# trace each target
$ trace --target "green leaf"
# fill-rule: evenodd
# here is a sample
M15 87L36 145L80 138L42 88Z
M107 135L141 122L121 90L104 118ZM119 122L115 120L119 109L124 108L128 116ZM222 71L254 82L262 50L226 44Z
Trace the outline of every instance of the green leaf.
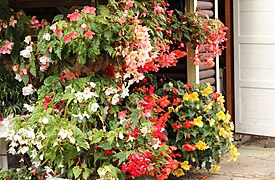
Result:
M85 170L82 175L83 179L87 180L92 173L93 171L87 168L85 168Z
M114 131L110 131L109 133L108 131L107 138L108 142L111 144L112 144L115 138L116 136L117 138L117 133Z
M52 21L52 23L56 22L63 19L64 17L64 15L62 14L58 14L60 15L56 15Z
M176 140L176 144L179 140L180 142L183 138L184 132L182 131L177 131Z
M28 75L24 75L22 78L23 83L26 85L29 81L29 76Z
M76 179L77 178L80 176L80 175L82 171L82 169L78 166L77 166L73 167L72 171L73 169L73 173Z
M130 154L135 153L135 151L127 151L125 152L120 152L112 155L114 158L119 160L118 166L119 165L124 161L127 159Z
M111 15L109 9L105 6L103 5L99 5L97 8L97 12L100 12L98 13L105 17L109 17Z
M107 46L104 46L104 50L108 52L111 57L114 53L113 54L114 49L109 45L105 45Z
M114 148L108 143L106 143L98 146L99 147L100 147L105 150L110 150Z
M78 61L80 65L85 65L86 63L86 54L79 54L78 57Z
M91 144L92 142L92 144L99 143L102 139L104 135L104 132L101 130L97 131L93 136L94 137L90 137L92 140Z

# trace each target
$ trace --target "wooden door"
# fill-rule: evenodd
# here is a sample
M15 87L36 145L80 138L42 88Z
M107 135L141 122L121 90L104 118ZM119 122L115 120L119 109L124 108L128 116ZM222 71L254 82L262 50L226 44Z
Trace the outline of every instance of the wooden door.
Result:
M275 136L275 0L233 0L234 22L234 53L235 87L235 120L236 132L240 133L269 136Z

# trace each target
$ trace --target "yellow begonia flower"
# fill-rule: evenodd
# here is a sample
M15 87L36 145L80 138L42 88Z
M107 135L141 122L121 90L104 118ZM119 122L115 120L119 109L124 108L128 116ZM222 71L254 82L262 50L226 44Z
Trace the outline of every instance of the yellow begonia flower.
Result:
M224 128L221 128L219 131L219 135L225 138L227 137L227 133Z
M212 87L208 85L209 86L202 91L201 92L203 96L206 96L212 93L213 93L212 88Z
M188 101L189 101L190 97L188 93L185 93L183 97L183 100Z
M172 107L168 107L168 110L170 113L174 111L174 108L171 106Z
M232 122L230 122L230 128L232 132L234 129L234 123Z
M207 112L212 109L212 105L213 105L211 101L206 107L204 110L206 112Z
M231 155L238 153L238 151L235 145L231 145L230 150L230 154L233 154Z
M172 172L174 176L175 175L176 177L180 177L186 174L184 172L181 168L179 168L177 169Z
M227 162L236 161L238 157L240 154L235 146L236 145L231 145L230 150L230 154L232 155L231 159L227 160Z
M209 146L204 142L200 141L196 143L196 148L199 150L205 150L209 148Z
M221 112L216 113L217 118L220 120L225 119L225 115L223 111L219 111Z
M194 119L194 125L198 126L199 127L203 127L202 116L200 116Z
M213 170L215 172L219 172L220 170L220 166L215 165L211 165L211 170Z
M228 113L228 110L225 116L225 118L228 122L231 118L231 115Z
M194 92L190 94L189 97L190 102L191 101L196 101L194 100L198 101L199 100L198 95L198 93L196 92Z
M190 166L188 161L183 161L185 162L180 163L182 169L186 170L186 171L190 170Z
M217 101L221 103L219 104L223 104L225 102L224 97L225 96L221 96L217 98Z
M215 125L215 120L212 118L208 120L209 122L210 127L213 127L214 123Z

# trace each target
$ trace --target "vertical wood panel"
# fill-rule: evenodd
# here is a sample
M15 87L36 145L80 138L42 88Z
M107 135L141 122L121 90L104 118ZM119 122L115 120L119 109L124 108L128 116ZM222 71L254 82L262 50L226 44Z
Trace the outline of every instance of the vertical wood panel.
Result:
M227 111L228 109L231 114L233 119L235 117L234 106L234 95L233 78L234 80L233 72L234 68L233 61L233 55L232 57L233 51L233 44L232 37L233 39L232 32L232 23L233 25L232 10L233 6L232 5L232 0L225 0L225 24L229 29L227 32L227 36L228 40L226 43L227 48L226 49L225 51L226 55L226 98L226 103ZM235 121L235 119L232 120Z

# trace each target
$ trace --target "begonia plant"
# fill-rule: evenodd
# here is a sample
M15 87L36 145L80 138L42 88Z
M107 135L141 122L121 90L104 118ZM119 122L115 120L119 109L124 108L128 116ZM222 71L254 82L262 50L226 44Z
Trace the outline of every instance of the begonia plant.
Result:
M161 68L176 66L178 60L183 59L188 53L187 43L198 52L192 59L197 66L202 60L211 67L215 55L220 55L224 47L226 27L217 19L211 19L199 13L187 14L169 9L169 4L163 0L145 0L141 1L121 0L117 1L109 0L107 5L99 5L95 7L86 6L67 15L57 15L49 25L44 20L38 21L35 16L31 18L22 13L11 13L10 18L0 20L0 61L13 61L12 69L17 80L24 83L22 95L26 96L38 93L38 101L31 105L25 104L30 114L13 120L13 129L7 132L7 139L11 141L9 150L10 154L23 154L29 157L32 165L32 174L38 178L61 176L72 179L142 179L145 175L156 176L158 180L167 179L170 175L181 176L192 167L197 168L217 169L216 164L224 153L231 151L234 161L238 154L232 143L232 125L222 103L222 97L212 91L208 85L200 85L196 87L187 87L182 83L165 84L164 89L158 89L157 84L145 78L147 73L156 72ZM202 48L207 55L204 57L201 52Z

